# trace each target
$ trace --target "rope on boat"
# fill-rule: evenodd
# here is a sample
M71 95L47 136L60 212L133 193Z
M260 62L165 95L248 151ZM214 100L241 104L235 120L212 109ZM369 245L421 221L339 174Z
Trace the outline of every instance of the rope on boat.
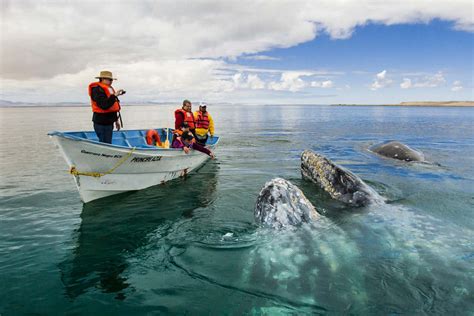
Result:
M103 173L97 172L82 172L77 170L75 166L72 166L69 171L69 173L75 176L83 175L84 176L89 176L99 178L108 174L112 173L130 157L134 151L135 151L136 147L133 147L128 154L119 160L112 168L107 171Z

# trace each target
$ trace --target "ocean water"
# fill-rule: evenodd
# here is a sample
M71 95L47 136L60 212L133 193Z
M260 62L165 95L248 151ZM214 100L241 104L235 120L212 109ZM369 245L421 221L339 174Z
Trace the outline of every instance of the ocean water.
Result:
M64 161L46 134L52 130L91 130L90 109L81 107L1 108L0 207L0 315L41 315L72 314L76 315L237 314L271 315L312 313L317 314L448 315L474 315L474 108L339 107L323 106L212 106L208 108L215 118L217 134L222 137L215 159L188 177L144 190L82 204ZM312 184L301 180L299 155L305 149L312 149L353 171L387 199L386 204L353 209L334 201ZM274 231L256 226L253 214L256 198L263 185L273 177L283 177L298 185L322 215L321 221L294 229ZM172 126L172 106L125 106L122 114L127 129ZM385 140L398 140L422 151L432 164L410 164L374 156L367 148Z

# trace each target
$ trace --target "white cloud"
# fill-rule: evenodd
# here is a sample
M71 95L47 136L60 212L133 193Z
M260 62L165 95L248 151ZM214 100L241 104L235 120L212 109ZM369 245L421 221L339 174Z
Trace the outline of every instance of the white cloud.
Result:
M427 23L436 18L453 21L455 29L474 32L474 23L472 17L472 2L468 0L456 0L452 1L436 0L429 1L425 0L402 1L396 0L379 1L367 0L349 0L347 1L312 1L311 5L307 5L306 13L334 38L346 38L351 36L355 27L369 23L374 23L388 25L411 23Z
M412 83L411 79L407 78L404 78L401 84L400 85L401 88L404 89L408 89L412 87Z
M461 90L463 89L462 82L458 80L456 80L455 82L454 80L451 90L452 91L456 92Z
M296 92L301 90L309 84L300 77L304 76L308 76L312 74L310 73L291 71L286 71L288 72L283 72L281 76L279 81L274 81L269 83L268 86L269 89L279 91L285 91Z
M114 71L114 76L119 79L113 85L117 88L124 88L128 93L122 97L123 101L140 99L147 100L153 100L162 99L166 100L187 97L193 99L212 99L235 89L233 82L227 79L219 77L219 68L223 65L223 61L203 60L166 60L162 61L143 61L131 63L125 65L109 64L107 68L112 69L117 69L121 71ZM93 77L97 75L97 70L89 67L76 74L66 74L58 75L52 78L42 78L23 81L8 79L2 80L2 89L6 95L1 98L10 98L11 91L22 90L17 99L25 101L45 102L49 100L64 101L88 102L87 89L88 83L94 81Z
M376 74L374 81L370 87L370 89L374 91L380 89L380 88L384 88L390 86L393 81L387 76L387 72L388 71L384 70L381 72Z
M270 2L236 1L223 2L215 1L183 2L143 0L138 2L132 1L118 1L111 5L97 5L97 1L65 2L55 2L44 0L9 1L4 0L1 23L2 37L2 56L1 60L2 78L25 79L35 77L51 77L63 73L77 73L90 65L100 70L106 64L126 64L131 61L200 58L236 57L245 54L253 54L277 47L285 48L313 39L316 34L316 26L313 22L301 16L301 6L295 6L292 2L274 4ZM285 12L285 19L281 18L281 12Z
M371 23L391 24L427 22L435 18L454 21L455 28L474 32L472 16L472 4L470 0L434 1L419 0L408 3L394 0L375 2L371 0L325 1L264 1L256 2L251 0L235 1L216 1L180 2L153 0L116 2L112 5L98 6L96 1L89 0L73 2L30 0L19 1L3 0L1 26L2 56L1 60L2 76L8 78L50 77L63 73L76 73L90 66L97 68L109 63L123 64L140 60L173 59L208 57L233 57L261 52L278 47L285 48L311 40L321 31L326 31L334 38L347 38L356 26Z
M236 72L260 73L263 74L277 74L279 75L283 73L288 71L288 69L263 68L259 68L244 66L236 64L227 64L221 68L225 71ZM301 73L306 76L323 77L330 77L343 75L346 73L342 71L332 71L316 69L299 69L291 71Z
M247 81L250 88L251 89L255 90L260 89L264 89L265 87L265 86L264 82L260 79L258 75L254 74L249 74L247 78Z
M281 60L280 58L268 56L266 55L253 55L251 56L246 56L242 57L242 59L253 60L263 60L276 61Z
M330 80L326 80L324 81L312 81L311 83L311 87L324 88L330 88L334 87L334 82Z
M257 90L265 88L265 84L260 78L257 74L249 74L246 76L241 73L237 73L232 77L235 87L238 88Z
M425 23L436 18L453 22L456 29L474 32L471 0L414 0L409 2L396 0L379 1L364 0L329 1L325 0L273 1L207 1L179 2L162 0L122 1L98 5L97 1L1 0L0 73L2 95L25 97L25 86L29 87L27 94L46 97L49 92L58 96L67 90L69 98L84 97L80 89L100 70L109 69L120 75L125 88L134 87L138 81L144 84L136 87L133 95L144 98L151 96L180 95L191 93L209 93L217 95L236 88L231 78L235 71L222 71L230 65L218 59L223 58L234 60L241 56L258 60L273 59L261 53L276 48L287 48L312 40L322 32L326 32L333 38L348 38L356 27L371 23L390 25L402 23ZM279 81L270 81L269 88L275 90L300 91L309 85L300 76L283 72ZM262 76L248 78L249 89L260 89ZM384 85L379 82L374 85L375 90Z
M438 72L437 74L431 76L427 76L422 80L421 80L417 83L415 83L414 87L427 87L432 88L437 87L446 83L446 81L442 73Z
M420 77L415 77L413 80L409 78L404 78L400 86L402 89L417 88L433 88L438 87L445 84L446 80L442 72L439 72L433 75L427 75Z

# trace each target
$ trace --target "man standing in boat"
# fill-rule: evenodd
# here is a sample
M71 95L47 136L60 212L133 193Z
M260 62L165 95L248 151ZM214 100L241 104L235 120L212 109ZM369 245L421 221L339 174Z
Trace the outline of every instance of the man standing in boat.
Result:
M125 94L125 91L121 89L116 92L111 85L114 79L110 71L101 71L98 77L95 77L100 80L90 84L88 90L91 101L93 116L92 120L94 124L94 129L100 142L108 143L112 143L112 138L114 123L118 131L121 127L120 120L120 103L118 96Z
M212 139L214 132L214 122L212 117L207 111L207 104L202 101L199 105L199 111L194 112L195 128L195 134L197 142L202 145L206 144L208 137L209 133Z

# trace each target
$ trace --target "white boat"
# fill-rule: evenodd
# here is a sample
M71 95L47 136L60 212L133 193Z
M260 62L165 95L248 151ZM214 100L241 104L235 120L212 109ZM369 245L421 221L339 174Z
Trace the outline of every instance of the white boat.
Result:
M176 178L187 174L204 164L211 157L193 149L187 155L182 149L166 148L147 145L145 137L147 130L126 130L122 131L114 131L112 144L100 143L94 131L64 132L55 131L48 133L55 141L68 165L82 200L85 203L101 198L125 192L144 189ZM160 128L156 129L163 143L167 136L171 142L171 129ZM220 137L213 137L208 139L206 146L211 149L215 148Z

